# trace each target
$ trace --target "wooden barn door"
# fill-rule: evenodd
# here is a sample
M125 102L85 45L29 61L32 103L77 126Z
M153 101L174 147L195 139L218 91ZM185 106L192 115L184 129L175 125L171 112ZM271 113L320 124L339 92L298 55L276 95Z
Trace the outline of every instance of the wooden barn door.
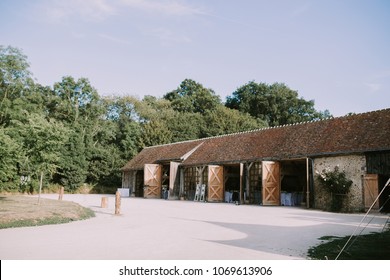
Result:
M223 166L210 165L212 166L208 166L208 201L211 202L216 202L223 201L223 177L224 179L223 172Z
M368 210L371 206L377 197L378 195L378 175L376 174L367 174L363 176L364 192L364 197L365 209ZM378 210L379 208L379 199L375 204L372 209Z
M280 205L280 162L264 161L262 163L262 173L263 187L262 189L263 205Z
M158 164L145 164L144 171L144 182L145 188L144 197L147 198L161 198L161 178L162 166Z

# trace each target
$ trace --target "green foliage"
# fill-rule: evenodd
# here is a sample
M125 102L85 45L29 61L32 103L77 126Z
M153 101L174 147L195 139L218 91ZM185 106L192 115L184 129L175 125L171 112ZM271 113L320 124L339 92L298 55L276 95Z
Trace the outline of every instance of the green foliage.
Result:
M6 47L0 45L0 126L6 126L12 118L12 115L15 115L12 107L15 100L24 96L30 89L30 88L33 83L29 69L29 64L27 61L27 57L18 49L10 46Z
M133 97L126 96L119 98L106 98L102 100L106 109L106 123L110 123L111 130L115 132L113 139L116 146L119 150L120 156L123 159L127 160L135 156L139 151L142 145L141 120L140 114L136 108L140 107L141 101Z
M89 160L89 167L88 171L87 182L96 184L100 186L115 187L120 187L121 183L121 173L119 169L123 166L126 162L120 158L120 154L117 148L113 146L109 146L95 151Z
M68 134L68 130L61 124L52 119L46 120L42 115L32 114L27 123L20 128L25 133L23 144L26 151L26 155L32 165L36 171L40 172L55 173L58 163L61 157L60 149L67 140Z
M206 127L206 123L205 116L199 113L185 112L179 112L175 111L166 122L165 122L169 130L172 134L171 136L172 142L179 142L181 141L197 139L205 136L204 129Z
M103 108L99 103L99 97L96 90L91 85L87 79L81 78L75 81L73 77L66 76L68 77L63 77L62 81L54 84L54 94L51 105L51 112L56 119L73 124L80 123L88 123L89 121L93 121L98 118L104 113Z
M158 120L152 120L144 125L142 130L143 138L143 142L145 146L151 146L170 143L172 139L172 133L165 124L165 122Z
M352 180L347 179L346 175L344 171L340 171L338 166L336 166L333 171L328 169L321 172L317 172L317 178L321 184L325 189L331 196L331 201L330 210L333 212L340 212L343 207L343 203L345 195L348 194L352 185Z
M54 182L57 182L63 186L64 186L66 191L75 191L79 187L86 181L88 164L86 157L85 146L83 139L81 135L78 131L71 131L68 141L61 147L61 157L58 169L56 174L54 178Z
M239 112L240 111L230 109L221 105L212 111L207 111L204 117L206 125L203 129L203 135L207 137L226 134L255 129L266 126L266 123L262 121L259 121L251 117L247 114Z
M345 172L346 171L340 171L338 166L336 166L333 171L332 171L328 169L324 170L321 172L317 172L317 178L320 182L327 192L335 194L346 194L349 192L353 182L349 179L347 179Z
M10 191L13 189L12 184L8 184L16 179L17 181L18 170L17 166L19 161L21 157L21 149L20 145L16 142L8 135L6 133L5 129L0 127L0 191Z
M27 61L27 56L23 54L21 50L17 48L10 46L6 46L0 45L0 77L2 84L6 84L8 85L12 84L19 83L23 85L27 84L29 79L31 78L31 74L29 70L28 71L29 65Z
M215 109L221 102L219 96L217 96L213 90L204 88L201 84L189 79L185 79L176 90L172 91L168 93L164 96L165 99L171 101L173 109L180 112L201 113L205 113L206 111Z
M262 120L266 122L271 126L283 125L306 121L315 120L323 118L330 117L329 111L321 112L315 110L313 100L307 101L303 98L299 98L297 92L288 88L285 84L275 83L271 85L268 85L264 83L256 83L252 81L236 90L232 95L228 97L225 105L229 108L235 109L249 114L254 117Z

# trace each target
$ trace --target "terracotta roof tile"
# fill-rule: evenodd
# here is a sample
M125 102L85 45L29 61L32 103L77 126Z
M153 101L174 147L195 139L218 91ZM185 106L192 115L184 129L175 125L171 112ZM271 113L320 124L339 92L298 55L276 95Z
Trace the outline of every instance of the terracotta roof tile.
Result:
M143 169L146 163L154 163L166 161L181 161L183 156L190 151L195 148L201 143L198 139L194 141L189 141L183 142L164 145L154 146L145 148L124 166L121 170L138 170Z

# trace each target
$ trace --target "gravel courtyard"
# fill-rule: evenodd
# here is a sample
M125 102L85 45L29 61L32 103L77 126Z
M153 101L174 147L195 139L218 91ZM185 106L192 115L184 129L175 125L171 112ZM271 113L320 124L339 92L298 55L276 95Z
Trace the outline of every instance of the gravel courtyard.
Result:
M338 214L292 207L269 207L220 203L208 203L184 201L172 201L122 197L120 215L114 215L115 199L114 195L108 195L108 208L101 208L101 195L64 195L64 199L76 202L95 211L97 217L86 220L66 224L7 229L0 230L0 260L27 260L31 259L64 260L123 260L127 259L146 260L163 259L170 260L209 259L262 259L273 260L306 259L307 250L321 242L318 238L325 236L343 236L352 234L356 229L359 233L363 228L357 228L364 214ZM381 231L388 217L378 214L377 216L369 215L362 224L365 233ZM58 199L58 195L43 195L44 198Z

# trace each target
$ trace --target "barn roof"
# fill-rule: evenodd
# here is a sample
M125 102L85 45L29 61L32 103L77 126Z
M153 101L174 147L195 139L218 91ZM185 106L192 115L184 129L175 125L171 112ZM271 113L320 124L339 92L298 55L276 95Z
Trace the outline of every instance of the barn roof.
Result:
M390 150L390 109L382 110L317 121L267 128L244 132L170 144L150 147L144 149L130 161L126 165L122 170L141 169L145 163L157 163L163 161L180 160L183 165L198 165L240 162L262 160L277 160L318 156L357 153L386 150ZM187 157L183 158L186 153Z
M143 169L145 163L157 163L162 162L177 161L179 162L185 160L190 153L199 146L202 142L195 140L193 141L189 141L174 143L171 144L154 146L145 148L124 166L121 170L138 170Z

